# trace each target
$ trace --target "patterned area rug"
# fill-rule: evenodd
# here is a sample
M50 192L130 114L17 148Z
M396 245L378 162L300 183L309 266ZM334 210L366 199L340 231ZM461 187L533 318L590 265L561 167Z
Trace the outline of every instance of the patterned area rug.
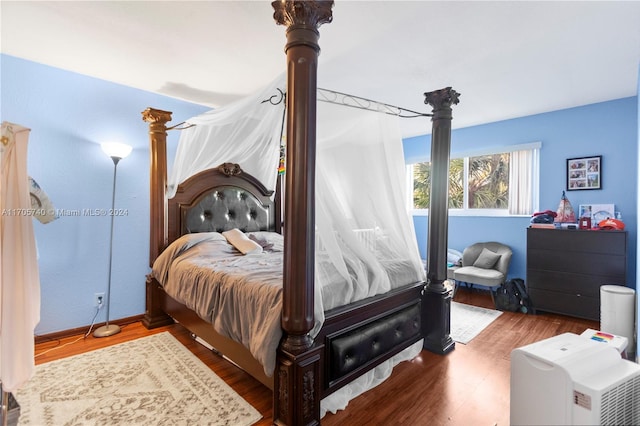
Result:
M503 313L501 311L483 308L451 301L451 326L450 335L453 340L464 345L468 343L497 318Z
M253 424L262 417L259 413L168 332L158 334L37 366L35 375L16 395L20 408L19 425L57 426L70 425L220 425L246 426Z

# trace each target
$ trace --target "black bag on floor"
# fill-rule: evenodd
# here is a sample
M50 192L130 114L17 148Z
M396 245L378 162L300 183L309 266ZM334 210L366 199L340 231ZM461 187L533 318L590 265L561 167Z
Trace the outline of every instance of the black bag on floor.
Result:
M516 278L511 280L516 288L520 298L520 311L526 314L536 314L535 309L531 300L526 290L524 279Z
M500 286L496 291L494 296L496 307L496 309L503 311L514 312L518 311L520 308L520 301L515 286L511 279Z
M525 288L524 280L520 278L514 278L501 285L496 291L495 298L496 308L502 311L530 313L535 313L533 306Z

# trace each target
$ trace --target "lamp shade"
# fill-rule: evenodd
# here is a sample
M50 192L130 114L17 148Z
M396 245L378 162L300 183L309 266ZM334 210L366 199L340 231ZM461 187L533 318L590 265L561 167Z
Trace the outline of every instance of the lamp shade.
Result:
M132 147L128 145L120 143L111 142L109 143L105 143L101 144L102 149L109 157L121 159L126 157L132 152Z

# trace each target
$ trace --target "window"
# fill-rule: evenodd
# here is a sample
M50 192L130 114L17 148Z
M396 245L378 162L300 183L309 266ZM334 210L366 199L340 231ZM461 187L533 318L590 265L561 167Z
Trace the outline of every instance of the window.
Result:
M468 153L451 159L449 166L449 209L455 214L510 215L530 215L537 209L538 199L538 162L540 143L512 146L507 149ZM410 186L413 190L411 203L413 209L429 209L431 163L427 161L409 165L409 174Z

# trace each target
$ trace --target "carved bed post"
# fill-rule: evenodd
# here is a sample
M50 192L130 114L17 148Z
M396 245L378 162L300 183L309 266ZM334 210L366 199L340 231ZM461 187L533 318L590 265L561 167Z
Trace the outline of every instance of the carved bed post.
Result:
M150 241L149 266L151 266L158 256L166 246L167 240L167 210L166 193L167 175L166 152L166 144L167 130L166 123L171 120L171 112L164 111L152 108L148 108L142 112L143 121L149 122L150 151Z
M167 245L167 210L166 191L167 175L166 152L167 122L171 121L171 112L148 108L142 112L143 121L149 122L150 152L150 242L149 263L151 267L158 256ZM143 323L148 329L173 322L160 308L154 287L155 282L148 275L146 283L146 309Z
M318 43L319 35L318 28L321 24L331 22L333 1L315 1L288 0L272 2L276 23L286 26L287 42L285 48L287 59L287 161L284 232L284 263L282 325L284 334L278 353L274 391L274 423L281 425L307 425L320 424L320 346L312 348L313 342L309 335L314 323L315 200L316 117L317 59L320 49Z
M456 347L450 336L450 330L451 290L443 284L447 277L448 213L448 187L451 135L452 105L457 104L459 95L455 90L449 87L425 94L425 103L433 107L432 128L431 155L431 180L428 235L426 311L425 349L442 354L448 353Z

